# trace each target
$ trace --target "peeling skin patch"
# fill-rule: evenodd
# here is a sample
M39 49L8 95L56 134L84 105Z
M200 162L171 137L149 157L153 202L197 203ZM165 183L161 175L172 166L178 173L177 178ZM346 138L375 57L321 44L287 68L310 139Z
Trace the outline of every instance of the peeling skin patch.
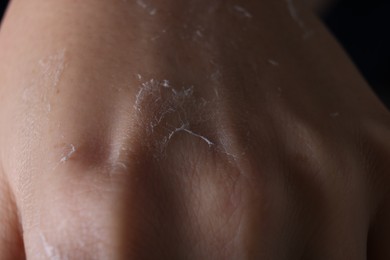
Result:
M70 146L69 149L70 147L70 151L61 158L60 162L63 163L64 163L69 160L76 151L76 147L72 144L68 145Z
M169 80L160 81L153 79L149 80L149 81L142 83L140 89L136 95L136 98L134 106L135 109L141 112L142 108L142 104L144 100L148 97L152 97L156 103L157 102L160 101L162 92L161 86L165 89L170 89L171 93L170 97L167 98L167 102L173 103L177 103L183 98L191 96L193 93L193 86L179 90L175 89L176 88L171 87Z
M38 62L42 69L42 72L44 80L48 82L53 88L57 87L59 83L65 67L65 54L66 50L62 48L59 52L44 59L39 60L39 62Z
M154 158L159 159L164 155L169 142L175 135L178 132L186 133L202 140L209 146L215 145L210 139L200 134L193 131L190 127L191 123L198 125L210 119L210 113L205 113L205 108L210 104L203 98L197 98L194 94L195 86L189 86L175 87L174 84L167 79L159 80L151 79L142 83L138 92L135 97L134 108L136 110L138 123L143 126L146 136L154 136L149 143L144 144L149 148L155 151ZM169 122L178 122L179 126L175 123L173 127Z
M170 84L169 80L163 80L161 85L166 88L170 88Z
M233 146L232 139L228 134L226 134L224 129L220 129L219 141L221 145L220 151L233 159L233 161L240 159L240 158L239 154L235 154L232 150L233 150Z
M35 104L41 109L48 113L52 112L52 105L50 101L54 94L57 89L65 69L66 65L65 61L66 49L62 49L51 55L41 59L37 61L37 72L36 76L30 82L26 83L26 86L23 91L21 97L24 102L31 104Z
M51 245L50 245L46 239L46 238L42 232L39 233L39 234L42 244L44 251L48 259L53 260L61 260L61 257L57 249Z
M195 87L191 86L188 88L183 88L183 89L178 91L172 88L172 91L177 98L183 98L187 97L192 96L193 92L193 88Z
M121 162L118 162L114 165L118 168L121 168L125 170L127 169L127 165L125 163Z
M199 138L206 142L208 145L210 147L214 145L214 143L212 142L207 138L201 135L197 134L190 130L185 128L186 129L181 130L189 134Z
M168 139L169 140L177 133L181 131L185 132L193 136L201 139L208 144L209 147L213 146L215 144L212 142L207 138L201 135L197 134L192 131L187 128L189 128L189 124L187 123L188 124L184 124L180 127L175 129L169 134Z
M247 11L244 7L238 5L234 5L236 6L233 6L234 11L235 11L240 15L247 18L252 18L252 14Z
M142 83L142 84L140 89L136 96L136 100L134 106L135 109L139 111L141 111L141 104L145 98L145 97L150 95L154 95L157 90L158 92L158 87L160 84L159 82L153 79L150 79L152 80Z
M152 16L156 14L157 13L157 9L147 4L145 0L136 0L137 5L143 9L147 12Z

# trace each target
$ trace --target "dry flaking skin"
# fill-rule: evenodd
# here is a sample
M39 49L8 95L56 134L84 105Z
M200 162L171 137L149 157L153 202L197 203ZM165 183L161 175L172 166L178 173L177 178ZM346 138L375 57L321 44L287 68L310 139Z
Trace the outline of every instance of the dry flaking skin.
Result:
M50 244L49 243L46 238L43 232L39 232L40 239L42 243L42 246L46 255L47 259L54 260L67 260L67 258L65 257L61 257L61 256L57 248L56 248Z
M38 58L34 63L32 73L29 77L23 76L21 82L22 85L19 93L20 103L23 104L21 119L16 125L16 134L19 138L19 156L18 162L13 169L17 173L16 177L17 189L20 193L21 200L25 201L29 201L34 188L32 188L33 178L32 170L34 167L34 163L39 157L40 151L43 149L41 144L45 142L47 126L52 118L50 114L54 108L55 94L58 89L61 85L61 80L66 68L66 55L67 51L64 47L53 51L48 55ZM31 218L24 220L23 225L27 227L36 226L39 218L39 213L31 202L26 202L23 206L23 211L28 212L33 216ZM51 162L47 153L47 160ZM60 158L54 160L58 163Z
M66 67L66 48L59 50L48 56L41 59L37 62L38 69L38 73L35 78L30 82L28 82L22 94L22 99L31 105L33 104L37 109L41 109L42 107L36 105L44 103L44 110L49 114L52 110L52 101L54 95L58 90L61 79Z
M41 66L43 79L50 82L52 84L50 84L53 88L57 87L58 84L63 73L65 66L65 53L66 51L67 50L63 49L50 56L43 59L39 60L39 65Z
M64 163L69 160L76 151L76 147L72 144L70 144L68 148L69 152L68 150L63 156L60 161L62 163Z
M147 136L155 135L156 130L162 131L164 136L158 138L154 143L149 145L157 150L156 158L164 155L164 151L174 136L179 132L185 133L204 141L210 147L215 143L207 137L191 129L191 125L200 123L208 119L201 115L205 113L208 102L203 99L195 97L194 92L195 86L188 86L180 88L175 88L168 79L161 80L151 79L142 83L138 92L135 98L134 107L139 123L146 126L145 130ZM168 119L172 119L179 125L173 125L172 120ZM137 79L143 78L140 74ZM152 116L150 113L152 110Z
M145 135L153 138L148 138L149 142L145 143L148 149L152 151L155 159L165 158L167 148L174 138L179 135L187 135L204 143L208 148L219 153L227 155L233 162L243 155L243 151L237 152L233 152L233 145L224 141L225 138L220 136L221 131L213 130L215 126L215 119L218 118L218 112L213 109L212 105L218 102L218 91L215 92L215 96L209 101L202 97L197 95L195 86L190 85L177 88L169 79L158 80L152 78L141 83L138 93L136 94L133 108L136 114L137 121L143 130ZM138 79L142 80L144 78L141 74L136 74ZM212 127L210 132L210 126Z

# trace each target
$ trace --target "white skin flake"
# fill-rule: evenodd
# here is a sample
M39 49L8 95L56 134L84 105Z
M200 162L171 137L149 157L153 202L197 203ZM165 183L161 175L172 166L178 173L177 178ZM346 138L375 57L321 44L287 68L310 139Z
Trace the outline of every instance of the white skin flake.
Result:
M192 131L188 129L183 129L184 132L185 130L185 132L190 134L196 137L200 138L207 143L209 147L213 146L215 144L212 142L207 138L198 134L197 134Z
M192 96L193 92L193 86L190 87L186 89L183 89L179 91L178 91L174 89L172 89L172 91L176 97L176 98L180 98Z
M190 124L184 124L180 127L175 129L169 134L168 139L169 140L177 133L181 131L185 132L193 136L201 139L208 144L209 147L213 146L215 144L212 142L207 138L201 135L197 134L192 131L188 129L189 125Z
M141 104L145 97L145 96L150 95L154 95L154 92L158 91L159 82L153 79L150 80L150 81L142 83L139 91L136 96L136 100L134 106L135 109L139 111L141 111Z
M234 10L239 14L244 17L248 18L252 18L251 12L250 14L246 9L241 6L236 5L232 7L234 8Z
M286 0L287 2L288 9L292 18L302 27L303 26L303 22L302 21L298 15L298 12L294 5L293 0Z
M195 32L194 30L193 40L198 40L204 37L204 33L205 29L201 26L197 26Z
M58 84L63 73L65 66L65 54L66 50L62 49L57 53L44 59L39 60L39 64L42 68L42 73L45 81L49 81L47 83L51 85L54 89Z
M203 110L208 103L205 99L201 98L197 99L194 95L194 86L175 88L168 79L160 80L152 79L142 83L140 89L136 95L135 100L134 107L139 115L137 118L142 125L146 126L145 131L148 136L159 132L154 131L156 128L168 130L164 135L150 143L146 145L157 152L153 155L157 160L163 156L170 140L179 132L186 133L203 141L210 147L215 145L210 139L200 134L195 132L190 128L190 124L199 124L207 120L208 114L203 114ZM172 126L168 126L169 118L175 118L180 120L180 127ZM152 114L143 112L146 107L152 111Z
M22 97L25 101L36 103L44 104L44 107L40 106L42 108L48 113L50 113L52 109L52 105L50 102L54 94L56 89L57 89L66 66L65 62L65 58L66 50L62 49L53 54L37 61L37 65L40 67L37 70L37 77L32 80L23 92Z
M196 33L197 36L202 38L203 37L203 33L199 30L197 30Z
M142 83L140 89L136 95L134 107L136 110L141 111L141 107L142 103L147 96L151 96L154 100L156 102L160 100L161 99L160 94L161 96L161 86L168 89L170 88L173 95L170 99L171 103L177 102L180 99L191 96L193 93L193 85L188 88L184 88L181 90L177 90L173 88L172 89L168 80L159 81L154 79L149 80L149 81Z
M64 163L69 160L76 151L76 147L72 144L70 144L70 151L65 155L61 158L60 162L63 163Z
M153 16L154 15L156 14L157 10L158 9L154 8L153 9L149 11L149 14Z
M42 244L44 251L48 259L53 260L61 260L60 254L59 253L57 249L51 245L50 245L46 239L46 238L42 232L39 232L39 234Z
M145 0L137 0L136 2L138 6L145 10L145 11L149 13L149 15L153 16L154 15L157 13L157 9L150 6L150 4L149 6Z
M285 0L287 3L287 5L290 15L294 21L298 24L301 29L305 31L303 38L308 38L312 33L312 32L308 30L305 24L299 15L299 13L293 2L295 0Z
M118 167L122 168L123 169L127 169L127 165L125 163L121 162L117 162L116 165Z
M271 64L273 66L279 66L279 63L277 61L270 59L269 58L268 63Z
M168 88L170 87L170 83L169 80L163 80L161 84L163 87Z
M138 0L136 1L139 6L144 9L147 8L147 4L142 0Z

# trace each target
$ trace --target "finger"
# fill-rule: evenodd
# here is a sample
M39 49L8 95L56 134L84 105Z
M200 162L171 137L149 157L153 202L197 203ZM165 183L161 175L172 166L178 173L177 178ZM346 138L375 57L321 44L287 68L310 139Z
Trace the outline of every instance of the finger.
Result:
M8 153L7 168L10 178L20 210L24 234L27 259L58 259L63 256L69 259L115 259L115 243L116 222L115 217L118 189L113 189L113 178L108 177L105 165L107 145L101 145L102 149L95 145L104 143L111 133L103 126L108 126L112 115L106 106L115 107L114 103L105 102L113 91L106 87L103 93L92 87L99 84L89 82L84 85L89 88L78 88L85 83L69 84L62 84L68 75L67 69L68 54L73 51L64 52L64 38L54 39L58 31L67 34L62 30L63 18L68 16L65 9L71 13L83 10L88 11L91 6L82 4L85 9L76 6L67 1L60 1L54 4L47 4L47 1L37 1L32 4L19 1L12 1L7 18L2 25L2 32L0 42L1 55L0 71L1 77L0 92L2 108L0 110L1 142L7 143ZM14 62L9 67L18 67L23 77L15 77L14 70L5 68L6 60ZM27 24L33 29L28 36L19 29ZM93 105L83 107L85 96L93 92L87 99ZM19 45L12 44L22 38L30 43ZM18 56L19 47L31 54ZM85 70L77 68L73 72L78 73ZM95 133L100 131L107 134L103 136ZM34 15L25 16L33 10ZM115 16L114 12L103 12ZM95 77L90 74L87 81ZM68 66L78 67L73 63ZM45 21L46 17L53 20ZM78 162L72 163L78 157Z
M78 162L64 164L61 168L51 171L41 167L41 175L34 185L34 191L31 195L31 199L28 203L32 205L32 211L24 211L25 240L27 257L33 259L116 259L118 241L118 202L121 198L120 186L115 184L113 180L104 169L96 170L86 170Z

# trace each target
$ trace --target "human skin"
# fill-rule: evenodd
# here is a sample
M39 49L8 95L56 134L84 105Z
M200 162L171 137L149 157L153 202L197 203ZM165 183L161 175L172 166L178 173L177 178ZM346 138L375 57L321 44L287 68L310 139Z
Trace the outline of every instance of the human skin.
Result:
M389 259L390 219L389 173L390 149L389 115L338 45L310 10L296 1L272 0L202 1L179 0L119 1L88 0L78 1L13 0L0 30L0 259L104 259Z

